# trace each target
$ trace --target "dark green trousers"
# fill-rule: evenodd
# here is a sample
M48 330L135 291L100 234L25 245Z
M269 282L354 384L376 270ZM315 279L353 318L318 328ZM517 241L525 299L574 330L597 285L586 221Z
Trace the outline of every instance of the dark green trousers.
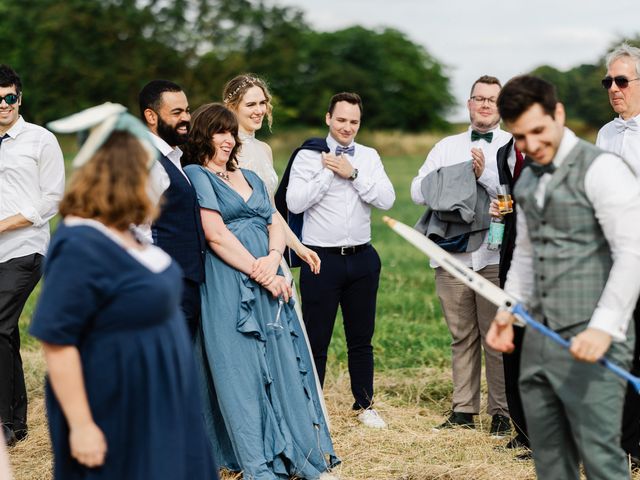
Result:
M626 387L626 383L599 364L591 364L574 360L569 352L547 338L532 330L525 336L521 360L520 389L538 478L546 480L579 480L579 464L583 463L588 480L622 480L630 478L626 455L620 446L622 410ZM625 342L613 343L605 356L627 370L631 363L634 341L634 330L632 326ZM564 338L570 338L586 328L586 323L560 333Z

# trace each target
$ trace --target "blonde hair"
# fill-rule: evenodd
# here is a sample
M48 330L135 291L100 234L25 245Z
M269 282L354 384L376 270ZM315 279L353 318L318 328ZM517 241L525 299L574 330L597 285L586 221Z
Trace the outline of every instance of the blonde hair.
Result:
M69 187L62 200L59 209L62 216L70 215L97 220L106 225L124 231L132 224L140 224L155 218L158 212L147 193L149 153L135 136L123 131L114 131L100 149L94 154L92 158L74 173L70 181Z
M234 78L227 83L224 88L222 97L225 106L235 112L237 111L242 99L248 90L255 86L261 88L265 96L267 103L267 109L266 113L269 129L271 130L273 120L272 113L273 108L271 102L273 98L265 81L252 74L242 74Z

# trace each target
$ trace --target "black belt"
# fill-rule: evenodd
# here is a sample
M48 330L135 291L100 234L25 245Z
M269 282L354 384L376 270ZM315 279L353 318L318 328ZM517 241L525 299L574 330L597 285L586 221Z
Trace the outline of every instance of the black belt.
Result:
M362 251L371 246L370 242L359 245L352 246L332 247L325 247L306 245L311 249L318 252L322 252L341 255L346 256L355 254Z

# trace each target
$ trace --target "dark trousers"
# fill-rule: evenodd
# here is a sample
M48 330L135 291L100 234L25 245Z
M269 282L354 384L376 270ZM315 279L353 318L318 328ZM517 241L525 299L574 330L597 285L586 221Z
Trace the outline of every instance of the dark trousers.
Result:
M192 339L194 338L200 321L201 309L200 284L189 279L183 278L183 290L181 306Z
M622 425L622 437L621 444L626 453L640 459L640 396L630 384L628 384L626 394L623 412ZM637 376L640 375L640 301L639 301L634 312L633 317L636 335L635 340L635 346L631 370L631 373Z
M373 401L373 374L374 366L372 340L375 322L376 301L381 265L379 257L374 247L370 246L352 255L343 255L328 252L320 248L309 247L317 251L322 263L320 274L314 275L306 264L302 264L300 276L300 287L303 316L320 382L324 382L328 348L330 343L338 307L342 310L348 354L348 364L352 393L355 399L354 409L369 408Z
M515 348L513 352L509 354L503 354L503 360L505 379L505 388L507 401L511 420L514 426L518 440L528 446L529 442L525 417L518 383L520 374L520 362L523 340L525 333L525 328L514 327L514 341Z
M20 352L20 334L18 324L20 316L26 301L40 279L42 255L38 254L32 254L0 263L0 420L20 437L26 433L27 425L27 396Z

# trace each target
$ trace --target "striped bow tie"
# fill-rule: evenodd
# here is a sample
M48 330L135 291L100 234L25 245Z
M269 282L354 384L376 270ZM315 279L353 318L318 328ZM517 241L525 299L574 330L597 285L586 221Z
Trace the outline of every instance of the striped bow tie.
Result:
M348 155L353 156L355 151L355 146L353 145L346 147L339 145L336 149L335 153L336 155L340 155L345 153Z

